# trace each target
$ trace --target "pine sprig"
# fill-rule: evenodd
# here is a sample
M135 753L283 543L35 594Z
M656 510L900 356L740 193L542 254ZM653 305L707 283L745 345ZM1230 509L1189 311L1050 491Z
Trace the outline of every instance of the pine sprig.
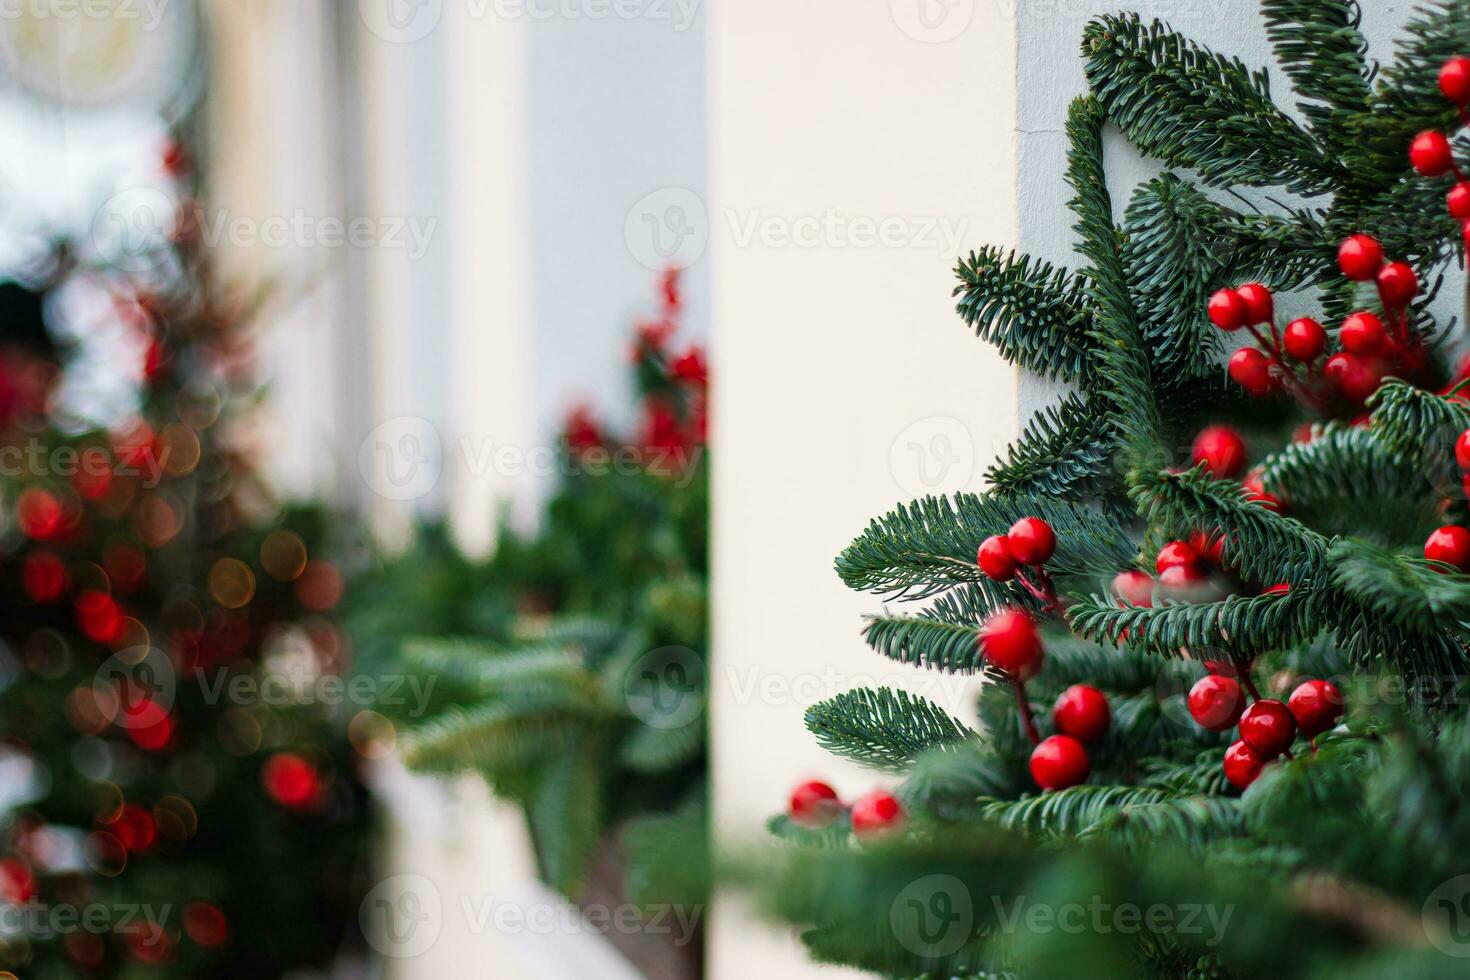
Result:
M975 733L951 717L943 709L926 699L887 688L859 688L814 705L807 710L804 723L825 749L871 768L893 772L903 771L924 752L945 748L975 737Z
M1091 346L1087 331L1090 319L1082 282L1067 271L1023 255L985 247L959 263L955 271L960 282L955 291L958 312L979 338L994 345L1007 360L1038 374L1070 380L1082 379L1088 366Z
M1056 405L1042 408L1028 421L1020 439L1008 447L1005 460L992 466L986 475L995 494L1006 495L1076 498L1110 468L1112 444L1105 416L1094 406L1069 393Z
M1082 573L1106 563L1120 565L1130 559L1134 549L1117 524L1087 507L1040 496L983 496L959 493L953 497L927 497L899 507L884 517L876 520L836 558L836 572L851 589L908 599L921 599L966 583L994 593L996 585L984 577L975 562L977 546L988 536L1006 532L1014 522L1025 516L1040 516L1053 526L1059 544L1052 565L1059 574Z
M1100 16L1086 27L1083 46L1089 85L1108 115L1143 152L1172 166L1193 168L1207 184L1280 185L1303 195L1323 194L1344 175L1309 134L1275 105L1265 71L1250 72L1242 62L1211 52L1156 21L1146 27L1136 14Z

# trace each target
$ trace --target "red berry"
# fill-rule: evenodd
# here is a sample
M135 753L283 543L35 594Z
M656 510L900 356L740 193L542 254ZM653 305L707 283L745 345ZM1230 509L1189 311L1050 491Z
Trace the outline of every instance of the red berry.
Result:
M1295 689L1288 699L1288 707L1303 735L1311 738L1333 727L1343 713L1343 698L1337 687L1328 681L1314 679L1303 682Z
M1087 685L1078 684L1065 689L1054 704L1053 719L1058 731L1084 742L1091 742L1102 736L1109 726L1110 718L1110 707L1106 696L1098 688Z
M1011 552L1017 562L1031 566L1040 566L1050 559L1055 552L1056 542L1054 532L1048 523L1038 517L1025 517L1013 524L1008 533L1007 538Z
M1225 731L1236 724L1245 708L1245 700L1239 683L1231 677L1210 674L1197 681L1192 687L1188 695L1188 709L1193 719L1209 731Z
M793 823L810 828L827 827L841 812L841 803L835 790L826 783L818 781L809 781L800 784L792 792L788 806L788 814Z
M1263 477L1259 470L1247 475L1242 482L1242 486L1245 490L1249 501L1277 513L1282 512L1284 505L1281 498L1265 489Z
M1442 65L1438 78L1439 89L1446 99L1455 104L1463 106L1470 102L1470 57L1458 56L1449 59Z
M1437 177L1449 172L1453 166L1453 155L1449 141L1443 133L1437 130L1427 130L1418 134L1411 143L1409 151L1410 161L1417 172L1426 177Z
M22 565L21 575L23 588L30 599L38 603L48 603L60 598L66 588L66 569L61 559L49 552L36 552L27 556Z
M1387 307L1394 308L1407 304L1418 292L1419 284L1416 274L1410 266L1402 262L1394 262L1381 269L1377 276L1377 284L1380 296Z
M1229 376L1252 396L1262 397L1270 393L1274 385L1271 370L1271 363L1266 354L1254 347L1246 347L1238 350L1230 357L1228 368Z
M1371 236L1364 234L1354 234L1345 239L1339 247L1338 258L1339 267L1347 278L1354 281L1367 281L1373 279L1382 265L1384 257L1381 245Z
M261 782L268 795L281 805L295 809L310 809L318 801L322 788L320 776L311 762L297 754L289 752L278 752L267 760L261 771Z
M1237 741L1227 749L1224 756L1223 767L1227 780L1238 789L1244 790L1258 777L1266 761L1253 750L1243 741Z
M96 590L82 591L75 601L75 611L79 628L88 638L100 643L110 643L122 632L124 616L119 605L110 595Z
M1251 704L1240 717L1239 724L1241 740L1263 758L1268 759L1274 758L1289 748L1296 733L1296 723L1290 711L1283 702L1273 699L1262 699Z
M1207 469L1218 479L1228 479L1237 476L1246 466L1246 445L1236 429L1223 425L1212 425L1200 431L1193 442L1192 457L1195 464L1204 463Z
M1217 291L1212 295L1208 303L1208 314L1211 321L1218 328L1227 331L1235 331L1246 324L1247 308L1245 303L1235 290L1226 288Z
M1018 674L1041 656L1043 650L1036 624L1029 614L1022 610L1011 608L996 612L986 620L980 634L980 642L985 659L992 665L1011 674Z
M1372 354L1380 350L1387 342L1387 332L1381 319L1373 313L1364 311L1352 314L1344 320L1339 335L1340 341L1344 349L1357 354Z
M1198 565L1174 565L1164 570L1159 577L1160 584L1167 591L1177 593L1189 593L1208 583L1209 577L1207 571Z
M1462 181L1455 184L1446 195L1446 203L1448 212L1454 217L1461 220L1470 219L1470 181Z
M1200 561L1201 557L1199 553L1188 541L1176 540L1167 543L1160 549L1156 557L1155 569L1161 574L1169 568L1179 566L1190 566L1197 565Z
M1428 537L1424 546L1424 558L1447 563L1456 567L1462 571L1470 570L1470 531L1455 525L1447 525L1439 528Z
M1008 581L1014 577L1017 563L1005 535L992 535L980 545L977 555L977 563L987 577L996 581Z
M1466 429L1457 439L1454 450L1457 463L1461 470L1470 472L1470 429Z
M1273 295L1269 289L1260 283L1252 282L1240 286L1236 291L1245 306L1247 325L1270 323L1273 319L1274 309Z
M1079 784L1085 780L1090 770L1090 760L1085 748L1076 738L1063 734L1050 736L1039 743L1031 754L1029 768L1033 779L1042 790L1060 790Z
M1312 318L1303 317L1291 321L1284 330L1283 345L1287 355L1300 362L1309 362L1315 360L1325 348L1326 334L1321 324Z
M16 500L15 510L17 523L20 529L27 537L37 540L43 540L56 536L62 531L65 518L62 506L54 495L43 489L32 487L23 491Z
M1223 535L1209 535L1202 531L1196 531L1190 535L1188 542L1203 559L1213 565L1219 566L1222 562L1224 543Z
M1343 396L1354 402L1362 402L1377 389L1381 379L1372 364L1358 355L1344 352L1336 354L1329 358L1324 367L1324 375Z
M896 832L902 828L905 818L904 810L895 796L884 790L876 790L854 802L851 812L852 828L857 837L871 839L881 837Z
M1134 569L1118 573L1112 581L1112 590L1124 603L1135 607L1148 608L1152 606L1152 600L1154 581L1147 573Z

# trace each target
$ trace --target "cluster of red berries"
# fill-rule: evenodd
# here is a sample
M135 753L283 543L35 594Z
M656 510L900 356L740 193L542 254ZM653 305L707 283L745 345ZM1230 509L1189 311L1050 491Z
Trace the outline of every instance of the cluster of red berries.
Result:
M1450 215L1460 222L1466 244L1470 248L1470 180L1455 161L1452 146L1448 137L1438 130L1427 130L1418 134L1410 145L1409 156L1412 166L1420 175L1431 178L1453 175L1455 182L1446 195L1446 206ZM1460 56L1448 59L1442 66L1438 78L1441 93L1460 110L1462 124L1470 125L1470 57Z
M1041 739L1025 691L1025 683L1039 672L1045 656L1037 624L1029 613L1016 607L996 611L987 619L980 633L980 644L986 662L1009 677L1014 686L1023 724L1034 746L1029 765L1034 782L1043 790L1057 790L1082 783L1091 771L1090 758L1084 744L1102 737L1110 724L1111 712L1106 696L1095 687L1077 684L1063 692L1054 704L1052 717L1057 734ZM1061 608L1054 585L1042 567L1055 553L1056 537L1050 525L1039 517L1024 517L1013 525L1006 534L989 536L980 546L976 558L983 572L994 581L1017 580L1050 609ZM1025 568L1034 569L1039 581L1033 582L1027 575Z
M1356 311L1345 318L1337 333L1338 349L1318 369L1318 362L1328 349L1328 332L1318 320L1301 316L1279 327L1276 321L1273 292L1259 282L1219 290L1209 299L1208 312L1212 324L1229 333L1246 327L1258 345L1238 348L1229 360L1228 375L1250 395L1262 398L1284 388L1306 403L1320 407L1330 392L1359 404L1375 390L1388 372L1401 366L1413 371L1421 368L1424 360L1421 338L1409 326L1408 305L1419 292L1420 283L1412 267L1403 262L1385 262L1382 246L1371 235L1355 234L1342 241L1338 255L1340 269L1348 279L1359 282L1373 281L1389 323L1372 311Z
M849 807L843 803L834 789L823 781L808 781L797 786L791 794L788 805L788 817L797 825L811 829L820 829L831 825L844 811L848 811L853 833L861 839L873 839L894 833L902 829L905 819L903 807L894 795L885 790L876 790L857 800Z
M1094 742L1105 734L1111 722L1110 705L1104 693L1096 687L1078 684L1064 690L1054 704L1052 716L1057 733L1037 742L1030 757L1029 769L1035 783L1043 790L1059 790L1082 783L1091 771L1090 757L1084 743Z
M1296 687L1286 702L1261 698L1248 674L1242 675L1244 683L1222 673L1211 673L1194 684L1188 695L1188 710L1196 722L1209 731L1224 732L1238 726L1239 738L1226 750L1223 761L1224 774L1232 785L1242 790L1252 783L1267 763L1284 754L1290 757L1290 746L1299 733L1311 739L1335 726L1342 714L1343 699L1337 687L1327 680L1306 680ZM1247 691L1252 701L1247 705Z
M1058 599L1054 585L1042 566L1055 554L1056 540L1054 531L1046 521L1036 517L1024 517L1014 523L1005 535L991 535L983 541L977 550L977 564L987 577L997 582L1016 581L1049 609L1058 608ZM1026 571L1027 567L1035 569L1035 581Z

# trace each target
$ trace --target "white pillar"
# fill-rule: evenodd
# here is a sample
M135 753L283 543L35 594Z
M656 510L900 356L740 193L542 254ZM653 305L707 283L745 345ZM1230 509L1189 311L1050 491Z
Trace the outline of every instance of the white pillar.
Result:
M879 610L879 599L849 592L832 571L833 557L877 515L922 494L979 489L984 466L1017 428L1017 376L954 314L952 269L959 252L987 243L1014 244L1017 238L1014 10L962 0L935 7L923 0L846 4L745 0L713 5L710 15L711 192L709 206L715 385L713 763L717 833L725 843L761 839L763 819L783 806L785 790L803 778L828 777L847 799L871 789L879 780L824 753L801 725L805 704L872 681L918 687L937 675L892 664L867 649L858 636L862 614ZM789 932L754 927L741 904L724 900L716 910L710 962L712 980L833 976L810 964ZM926 693L972 719L973 686L945 685Z

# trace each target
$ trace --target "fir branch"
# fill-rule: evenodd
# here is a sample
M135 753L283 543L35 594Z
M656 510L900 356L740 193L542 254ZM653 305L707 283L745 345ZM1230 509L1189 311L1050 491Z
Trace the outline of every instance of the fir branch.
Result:
M1272 511L1250 500L1239 483L1213 479L1202 466L1182 473L1153 470L1136 475L1133 495L1149 525L1170 537L1183 537L1195 531L1221 532L1225 540L1224 557L1245 577L1254 581L1304 583L1321 577L1328 540L1294 519Z
M979 338L994 345L1005 359L1044 376L1075 380L1083 378L1090 357L1087 329L1090 323L1083 283L1066 271L1022 255L987 246L959 263L955 271L960 283L955 289L958 312Z
M1080 837L1116 812L1143 806L1156 805L1172 797L1166 790L1152 787L1081 785L1017 800L981 800L980 817L1009 830L1023 831L1033 837Z
M943 709L926 699L887 688L873 689L859 688L807 708L804 722L825 750L869 767L890 772L902 772L922 753L939 748L952 748L955 744L975 737L975 733L951 717Z
M1316 605L1306 600L1302 589L1294 587L1288 594L1245 597L1233 595L1217 602L1191 603L1170 603L1153 607L1118 607L1110 597L1090 596L1079 599L1068 611L1069 620L1077 632L1102 642L1138 644L1163 654L1177 656L1186 651L1222 648L1249 655L1302 642L1319 632L1324 625Z
M1367 112L1370 100L1370 82L1376 69L1367 60L1367 42L1360 30L1361 12L1356 0L1262 0L1262 11L1275 55L1300 97L1299 107L1312 126L1314 135L1327 146L1340 149L1345 139L1340 124L1341 114Z
M1148 455L1147 445L1155 443L1163 428L1154 394L1154 386L1122 256L1122 232L1114 225L1103 162L1102 125L1105 117L1096 99L1090 97L1075 99L1069 108L1066 127L1069 140L1067 179L1075 194L1069 204L1077 219L1074 228L1080 239L1076 250L1091 263L1084 274L1090 282L1097 311L1091 331L1098 348L1098 372L1102 397L1109 403L1108 420L1122 449L1125 467L1136 466L1139 457Z
M1028 420L1020 440L1008 447L1005 460L994 464L986 474L994 494L1078 499L1108 469L1111 457L1111 442L1105 416L1093 405L1069 393L1057 405L1044 407Z
M1171 165L1195 169L1207 184L1282 185L1294 192L1310 196L1330 190L1342 178L1341 169L1301 127L1275 105L1265 71L1250 72L1238 59L1226 58L1185 39L1158 20L1146 27L1136 14L1102 16L1086 27L1083 44L1088 82L1108 115L1142 151Z
M1459 629L1460 624L1470 619L1470 578L1441 564L1418 558L1396 555L1361 541L1345 539L1335 542L1328 555L1334 585L1387 623L1429 632Z
M1132 558L1134 548L1114 522L1085 507L1040 496L1007 496L958 494L953 497L927 497L902 506L874 522L836 558L836 571L849 588L908 599L921 599L963 584L973 584L998 604L1016 594L985 578L975 562L979 544L990 535L1006 532L1015 521L1026 516L1039 516L1051 525L1057 537L1057 551L1049 566L1057 574L1081 573L1109 563L1120 566Z

